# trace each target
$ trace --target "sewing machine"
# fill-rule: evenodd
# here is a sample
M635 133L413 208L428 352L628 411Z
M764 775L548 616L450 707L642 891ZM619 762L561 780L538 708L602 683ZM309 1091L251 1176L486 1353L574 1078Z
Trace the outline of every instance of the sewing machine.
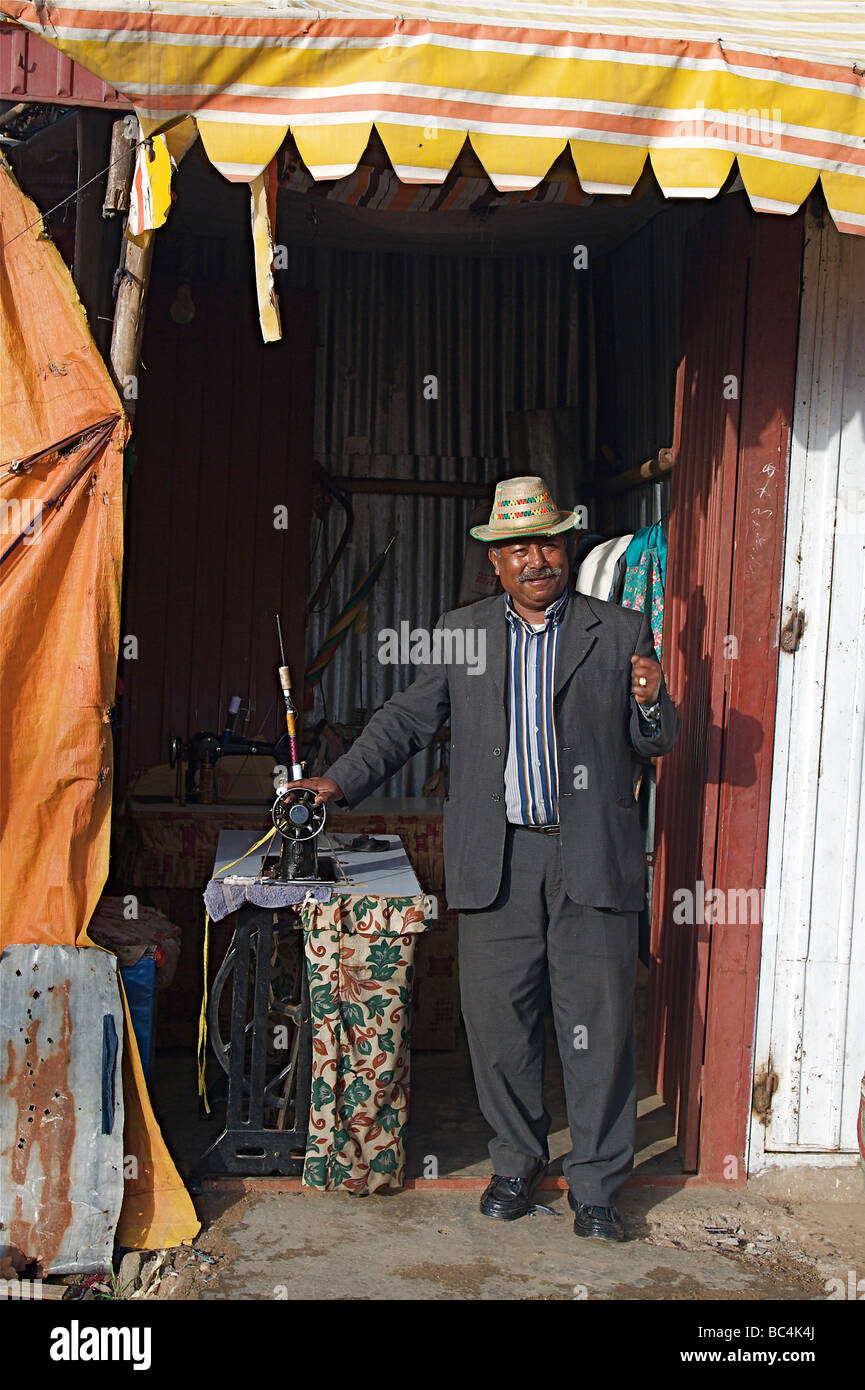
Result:
M313 807L314 793L285 785L278 792L272 810L273 826L283 841L278 855L271 855L256 832L224 830L220 833L213 876L204 892L205 903L212 921L237 913L231 944L211 986L208 1014L210 1042L217 1062L227 1077L225 1128L198 1161L190 1183L198 1191L202 1177L211 1173L300 1175L307 1137L313 1027L307 971L304 962L301 910L304 902L329 903L335 893L375 895L386 905L421 896L422 890L397 836L324 835L324 806ZM435 898L426 897L431 916L438 914ZM300 876L313 868L317 876Z
M261 871L263 878L275 878L285 882L310 881L336 882L336 862L331 854L319 855L319 838L324 827L326 817L324 804L315 805L315 792L307 788L289 788L287 777L283 776L276 781L277 794L271 813L273 824L281 839L279 854L266 856Z
M175 797L179 804L217 802L219 798L216 770L220 758L231 756L258 756L271 757L276 764L288 765L291 755L290 742L286 733L274 742L257 741L244 738L234 732L235 720L241 704L240 696L233 696L230 700L225 726L221 734L206 730L196 732L185 740L173 734L169 740L169 766L177 769Z

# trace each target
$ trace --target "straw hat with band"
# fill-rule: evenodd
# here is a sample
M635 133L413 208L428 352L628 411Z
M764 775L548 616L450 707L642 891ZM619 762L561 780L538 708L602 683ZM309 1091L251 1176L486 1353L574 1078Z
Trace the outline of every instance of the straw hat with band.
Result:
M489 525L470 528L470 534L479 540L491 543L512 541L516 538L536 534L540 536L555 535L572 529L579 524L576 512L559 510L550 494L548 487L542 478L527 476L507 479L497 484Z

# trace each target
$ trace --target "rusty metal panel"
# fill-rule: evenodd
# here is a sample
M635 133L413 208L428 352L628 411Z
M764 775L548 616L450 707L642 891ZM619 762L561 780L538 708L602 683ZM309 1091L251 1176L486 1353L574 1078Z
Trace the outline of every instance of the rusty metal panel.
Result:
M106 107L119 110L132 110L132 104L115 89L81 67L44 40L16 25L0 24L0 100L20 101L24 100L80 106Z
M13 944L0 955L0 1143L0 1256L37 1264L38 1273L95 1272L110 1269L114 1233L123 1195L123 1102L120 1075L123 1017L114 956L95 948Z

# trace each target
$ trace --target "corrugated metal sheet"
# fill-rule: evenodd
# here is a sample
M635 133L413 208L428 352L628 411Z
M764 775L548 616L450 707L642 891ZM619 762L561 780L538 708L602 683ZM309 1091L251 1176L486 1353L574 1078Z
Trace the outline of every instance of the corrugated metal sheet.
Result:
M622 245L610 252L602 271L598 315L601 360L607 365L603 375L603 414L599 423L599 446L611 447L616 459L615 469L628 469L644 462L672 443L676 371L679 358L681 312L686 244L689 231L706 211L698 206L688 205L666 209ZM602 340L609 338L607 352Z
M317 611L309 617L308 650L312 656L319 648L330 623L346 601L353 586L395 532L400 534L369 600L365 633L350 632L325 674L312 719L321 718L325 711L331 720L355 722L359 708L370 713L414 679L414 667L381 664L379 633L408 620L412 627L432 627L441 612L456 606L470 513L476 502L469 498L355 494L353 538ZM376 456L364 461L375 475L453 481L484 482L494 460ZM377 792L381 796L417 796L436 764L436 754L431 750L415 756ZM323 571L325 554L333 551L342 525L341 509L333 507L323 532L315 544L311 588Z
M289 251L288 284L314 285L320 296L318 378L315 436L317 458L332 472L485 484L514 471L508 461L508 412L581 405L593 392L592 319L588 276L573 269L571 257L452 258L389 253L347 253L293 248ZM329 594L310 618L307 651L312 658L354 584L396 530L401 534L369 603L367 633L349 635L323 678L322 691L329 718L351 723L359 706L371 711L412 680L414 669L380 665L378 633L403 621L427 628L457 600L472 499L356 494L352 548L341 560ZM383 795L417 795L435 764L434 753L420 754L382 788ZM341 511L334 507L321 537L314 521L310 590L314 589L341 532ZM587 411L582 460L592 456L591 415ZM425 378L435 376L437 399L424 398ZM321 717L324 707L318 695L314 718ZM573 458L574 478L581 460Z
M865 616L865 246L811 217L808 228L788 506L782 613L786 623L801 610L805 625L797 651L780 654L765 918L755 1057L757 1074L770 1071L779 1078L766 1125L752 1124L751 1168L755 1169L784 1155L855 1153L860 1081L865 1065Z
M567 245L560 256L443 256L288 247L287 284L294 288L315 288L320 301L315 450L322 463L341 472L347 453L498 460L508 456L507 412L583 404L592 386L593 359L590 276L574 269ZM425 381L435 376L437 399L424 397Z
M101 1271L111 1268L113 1239L123 1194L123 1100L120 1079L123 1020L115 957L94 947L12 945L0 957L0 1051L4 1066L0 1087L0 1130L4 1139L0 1159L0 1256L37 1262L38 1274ZM112 1028L117 1045L113 1059L104 1049Z
M107 106L121 110L132 110L132 104L114 88L83 68L44 40L16 26L0 24L0 99L40 101L51 103L69 101L76 105Z
M158 275L151 289L142 354L140 400L136 420L136 463L128 494L128 530L120 668L122 678L120 788L135 769L166 763L170 732L186 737L200 729L222 730L230 695L243 699L236 730L241 736L272 738L285 726L277 680L278 652L274 614L281 611L287 656L300 694L304 652L312 462L312 410L316 305L312 295L284 296L284 308L294 330L279 345L262 345L246 289L192 280L193 321L176 324L169 314L177 286ZM287 507L286 526L276 526L278 507Z

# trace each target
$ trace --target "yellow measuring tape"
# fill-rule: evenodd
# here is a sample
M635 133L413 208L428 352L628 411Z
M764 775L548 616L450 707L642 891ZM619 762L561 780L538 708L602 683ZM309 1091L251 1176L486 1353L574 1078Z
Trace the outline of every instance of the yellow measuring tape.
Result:
M198 1095L203 1101L205 1112L211 1114L206 1091L205 1075L207 1031L208 977L210 916L206 909L203 949L203 994L199 1022L197 1053ZM233 867L258 849L268 841L272 842L278 832L274 829L266 832L264 836L236 859L214 870L215 877Z

